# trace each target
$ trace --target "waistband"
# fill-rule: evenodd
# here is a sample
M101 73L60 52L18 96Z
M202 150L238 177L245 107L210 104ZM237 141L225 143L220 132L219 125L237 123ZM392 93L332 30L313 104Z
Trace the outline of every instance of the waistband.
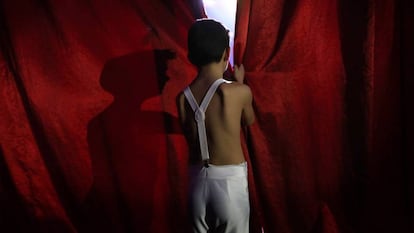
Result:
M239 164L223 165L215 165L211 164L210 163L208 167L198 165L196 166L190 166L189 169L189 173L190 177L195 178L202 178L223 179L233 177L246 177L247 175L247 162L244 162Z

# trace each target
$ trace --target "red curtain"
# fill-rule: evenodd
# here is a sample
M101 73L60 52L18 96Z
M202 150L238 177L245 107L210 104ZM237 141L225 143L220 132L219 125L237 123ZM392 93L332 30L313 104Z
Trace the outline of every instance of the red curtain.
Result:
M408 55L401 60L401 49L412 49L412 45L400 44L413 36L407 33L411 9L408 4L395 1L332 1L328 0L278 1L261 1L248 0L239 2L236 26L235 53L236 62L244 63L247 71L247 82L252 89L258 122L250 128L249 145L260 215L266 232L412 232L413 208L411 197L413 193L412 126L411 119L413 106L412 97L412 68L404 67L405 73L401 74L401 64L408 61Z
M201 1L99 0L80 1L12 0L0 2L0 232L189 232L186 214L186 146L176 122L175 95L195 77L195 70L186 59L186 31L193 20L204 16ZM247 140L252 206L252 232L294 232L409 232L413 219L413 164L412 85L411 38L409 22L413 20L408 6L396 1L331 1L325 0L273 1L239 0L236 30L235 61L244 63L247 71L246 80L253 90L257 121L248 131Z
M82 1L14 0L1 2L1 46L0 113L1 178L0 188L1 200L0 223L2 232L185 232L185 170L186 158L184 141L174 125L175 114L175 96L195 75L195 69L187 62L185 49L187 29L194 19L203 15L202 4L191 1Z

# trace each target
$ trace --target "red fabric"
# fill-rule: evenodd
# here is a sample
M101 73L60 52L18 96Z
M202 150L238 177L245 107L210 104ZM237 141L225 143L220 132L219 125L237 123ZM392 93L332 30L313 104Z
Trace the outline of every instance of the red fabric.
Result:
M2 176L6 181L0 185L1 197L12 197L13 202L1 202L6 206L0 215L3 225L26 232L182 232L185 227L185 168L186 160L182 137L171 125L175 117L175 96L195 74L194 68L187 62L185 49L187 29L196 15L203 15L202 9L186 2L120 1L2 1L2 40L0 117ZM9 218L8 210L16 215Z
M403 90L400 75L400 4L394 1L366 1L358 2L322 0L286 1L247 1L239 2L236 26L235 51L235 63L244 63L247 71L246 80L252 89L258 122L250 128L250 155L257 192L255 198L261 207L257 214L261 217L265 232L409 232L413 206L406 207L410 202L408 197L412 190L412 173L407 172L412 168L411 158L412 153L405 151L404 141L413 128L406 128L411 120L401 121L402 114L412 112L412 101L401 100L401 94L411 90L412 85Z
M176 123L175 96L195 76L195 70L186 60L186 32L193 19L204 15L200 1L101 0L83 1L41 1L8 0L0 3L0 232L187 232L186 205L186 177L187 155L185 142ZM351 2L344 0L264 1L244 0L238 6L235 57L237 63L243 62L247 71L246 80L253 91L257 122L248 130L246 148L248 152L250 188L252 204L252 232L282 232L333 232L409 232L414 207L410 197L413 193L412 101L412 67L408 56L412 54L411 34L401 34L412 20L409 10L400 11L401 4L392 0Z

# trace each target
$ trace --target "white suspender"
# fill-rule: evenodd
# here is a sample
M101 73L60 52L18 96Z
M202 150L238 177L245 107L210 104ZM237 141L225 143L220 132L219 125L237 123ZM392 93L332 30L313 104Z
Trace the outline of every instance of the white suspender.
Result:
M215 92L219 85L225 82L230 84L230 82L223 79L218 79L210 86L201 103L199 107L196 100L191 91L189 87L184 89L184 94L190 105L192 109L195 113L195 118L197 125L201 155L203 161L208 161L209 157L209 153L208 148L206 131L205 124L205 112Z

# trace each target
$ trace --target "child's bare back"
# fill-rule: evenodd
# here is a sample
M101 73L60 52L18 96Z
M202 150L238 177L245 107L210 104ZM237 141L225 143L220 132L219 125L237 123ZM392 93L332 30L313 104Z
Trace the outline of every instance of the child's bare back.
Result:
M241 124L248 125L252 123L254 119L253 111L251 103L252 101L252 95L250 89L247 85L235 81L230 83L224 83L219 86L205 112L205 122L209 153L210 151L210 158L209 163L216 165L239 164L245 161L241 145L240 138ZM194 116L194 112L186 100L182 92L178 97L177 102L181 123L189 145L190 159L191 164L201 163L200 148L198 137L197 126ZM209 87L214 80L204 79L199 78L194 80L190 88L198 104L200 104Z

